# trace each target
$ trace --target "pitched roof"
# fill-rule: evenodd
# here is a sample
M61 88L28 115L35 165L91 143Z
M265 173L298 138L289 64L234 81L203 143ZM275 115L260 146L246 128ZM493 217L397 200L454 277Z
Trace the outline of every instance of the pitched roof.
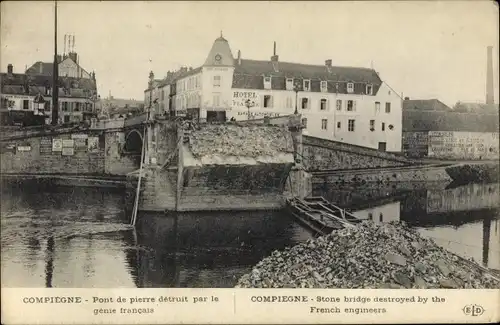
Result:
M455 111L464 112L486 113L491 113L500 111L499 110L499 105L497 104L472 103L461 102L459 102L455 105L454 109Z
M425 100L404 100L403 103L403 109L429 110L445 111L449 111L452 109L437 99L427 99Z
M494 114L488 114L466 113L449 111L423 110L407 109L403 111L403 132L430 131L452 131L475 132L499 132L499 117L498 113Z
M234 58L231 51L228 41L221 36L215 40L209 53L205 61L204 66L232 66L234 63Z
M51 62L44 62L38 61L31 66L31 67L26 70L26 74L45 75L52 75L53 71L53 63Z
M365 84L372 84L374 87L373 92L375 95L382 82L382 81L375 70L367 68L333 66L304 64L296 63L241 59L241 62L235 62L235 70L233 80L233 88L256 89L263 89L263 83L262 76L271 76L272 89L285 89L286 78L303 79L307 79L311 80L311 91L320 91L320 81L328 81L327 86L329 92L337 92L342 93L347 92L347 82L354 82L354 93L365 93Z
M0 81L1 93L6 94L13 94L36 95L39 93L45 93L45 87L52 87L52 76L44 75L13 74L9 75L6 73L0 73ZM91 79L67 77L59 77L59 94L63 97L88 97L89 91L95 91L97 90L95 81Z

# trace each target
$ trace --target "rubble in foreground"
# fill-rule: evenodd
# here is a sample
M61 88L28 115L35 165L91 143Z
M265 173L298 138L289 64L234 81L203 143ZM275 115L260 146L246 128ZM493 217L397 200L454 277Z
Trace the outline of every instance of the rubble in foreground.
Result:
M256 265L251 272L241 277L236 287L241 288L361 288L365 289L384 288L500 288L500 280L497 275L471 261L466 260L440 247L431 240L423 237L415 230L400 223L393 223L377 225L372 222L365 222L357 226L334 231L330 235L313 239L282 251L276 251Z

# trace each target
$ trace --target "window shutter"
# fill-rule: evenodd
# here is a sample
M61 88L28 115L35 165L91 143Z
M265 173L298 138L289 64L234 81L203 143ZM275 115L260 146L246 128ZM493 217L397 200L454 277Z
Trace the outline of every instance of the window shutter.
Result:
M356 111L356 102L357 101L353 100L353 111Z

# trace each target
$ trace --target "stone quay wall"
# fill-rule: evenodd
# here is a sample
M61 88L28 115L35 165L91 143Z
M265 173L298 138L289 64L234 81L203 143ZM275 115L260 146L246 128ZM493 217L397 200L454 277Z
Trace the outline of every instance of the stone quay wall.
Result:
M1 141L0 163L0 173L5 174L42 174L95 175L100 174L123 175L136 169L138 157L128 156L122 156L121 152L125 141L123 132L106 132L86 129L88 130L60 130L53 132L41 131L37 132L26 130L11 132L8 138L4 137Z
M340 170L366 168L374 168L404 166L415 165L417 163L404 157L404 156L394 153L384 152L373 149L309 136L302 135L302 142L303 150L302 154L304 167L309 171L332 170Z

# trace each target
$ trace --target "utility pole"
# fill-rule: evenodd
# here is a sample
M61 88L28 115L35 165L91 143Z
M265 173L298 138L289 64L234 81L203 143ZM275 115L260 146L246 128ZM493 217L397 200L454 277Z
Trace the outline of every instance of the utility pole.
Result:
M55 1L54 29L54 54L53 71L52 94L52 125L58 125L58 107L59 109L58 100L58 95L59 91L58 82L58 67L57 42L57 1Z

